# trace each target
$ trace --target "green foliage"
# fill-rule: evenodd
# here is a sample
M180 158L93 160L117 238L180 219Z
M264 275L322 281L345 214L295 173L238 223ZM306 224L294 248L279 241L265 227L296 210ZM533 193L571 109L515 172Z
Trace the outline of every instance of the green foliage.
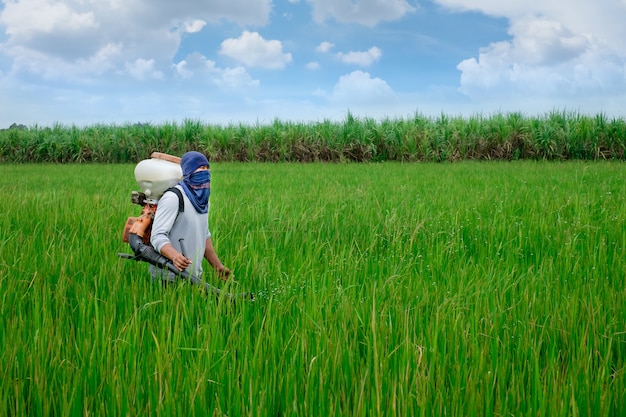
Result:
M126 217L138 215L141 208L130 203L130 192L136 188L132 164L5 164L0 167L0 370L0 415L154 415L305 416L578 415L618 416L626 413L626 226L623 214L626 203L626 173L622 163L517 161L509 163L462 162L455 164L302 164L214 163L210 225L218 253L236 275L231 283L221 283L207 266L205 280L230 291L252 290L258 296L254 303L217 300L184 283L166 290L149 279L146 265L115 256L131 249L120 240ZM523 134L533 126L513 127L490 134ZM474 152L459 141L459 152ZM252 139L251 130L241 129L241 135ZM366 131L376 140L373 123Z
M555 111L538 117L525 116L520 113L496 114L490 116L474 115L468 118L452 117L445 114L432 118L418 114L408 119L360 119L349 113L343 122L324 121L305 123L274 121L268 124L232 124L225 126L209 125L193 120L184 120L182 124L166 123L161 125L139 124L78 127L56 125L52 127L22 127L0 130L0 162L93 162L116 163L138 162L156 151L179 155L189 150L198 150L207 154L212 161L269 162L356 162L411 161L434 162L469 160L515 160L519 159L568 160L624 160L626 145L626 120L619 118L609 119L601 113L593 117L580 114Z

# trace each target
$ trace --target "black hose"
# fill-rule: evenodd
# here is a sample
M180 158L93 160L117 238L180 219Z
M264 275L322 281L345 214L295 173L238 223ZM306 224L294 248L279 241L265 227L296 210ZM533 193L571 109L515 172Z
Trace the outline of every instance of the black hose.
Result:
M142 239L137 234L131 233L129 236L129 243L137 258L141 260L145 261L162 269L168 269L173 272L178 274L181 273L173 264L170 260L159 253L151 246L144 243Z
M173 264L171 260L162 255L151 246L144 243L142 239L137 234L129 233L129 243L135 255L135 260L141 260L149 263L162 269L166 269L185 279L189 279L192 284L199 285L219 296L224 296L228 298L242 298L252 300L254 299L254 294L245 292L237 295L225 292L203 281L194 275L186 271L181 271Z

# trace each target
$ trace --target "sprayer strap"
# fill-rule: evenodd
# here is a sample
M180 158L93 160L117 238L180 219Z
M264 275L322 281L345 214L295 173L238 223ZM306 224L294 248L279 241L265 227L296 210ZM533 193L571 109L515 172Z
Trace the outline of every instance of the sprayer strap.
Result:
M170 187L164 192L170 191L174 192L178 197L179 201L179 208L178 212L180 213L184 212L184 200L181 191L176 187Z

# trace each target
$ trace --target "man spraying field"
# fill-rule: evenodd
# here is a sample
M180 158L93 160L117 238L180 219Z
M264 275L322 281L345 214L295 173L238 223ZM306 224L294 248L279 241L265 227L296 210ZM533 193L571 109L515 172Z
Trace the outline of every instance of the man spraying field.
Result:
M176 186L180 192L178 197L174 192L166 192L159 201L158 207L154 219L150 241L153 247L162 255L169 259L179 271L183 271L189 268L191 273L198 277L202 276L202 261L204 257L213 266L221 278L228 279L231 272L229 268L225 267L216 253L211 238L208 222L210 187L210 174L209 163L206 157L198 152L192 151L184 154L181 159L183 178ZM160 269L153 265L150 269L153 276L169 281L174 281L176 277L171 271ZM184 210L179 213L179 200L182 196Z
M226 280L231 276L231 270L222 263L213 246L208 223L210 187L210 168L208 160L203 154L193 151L184 154L182 158L156 153L152 154L152 159L142 166L141 161L135 169L135 176L144 193L132 192L132 202L144 206L140 218L129 217L124 232L124 241L128 242L135 253L135 257L125 254L120 256L150 263L150 271L154 279L161 280L166 284L175 281L177 277L189 278L192 283L201 285L220 295L220 290L202 281L203 267L203 258L215 269L219 277ZM252 294L244 293L238 296L253 299Z

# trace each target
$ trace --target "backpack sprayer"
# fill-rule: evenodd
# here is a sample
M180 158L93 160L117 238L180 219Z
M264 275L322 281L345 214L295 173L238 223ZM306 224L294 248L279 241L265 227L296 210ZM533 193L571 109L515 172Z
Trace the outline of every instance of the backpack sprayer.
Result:
M158 201L166 191L181 181L183 176L179 157L157 152L153 152L150 159L140 161L135 168L134 174L137 182L142 191L131 191L131 202L142 206L142 211L139 217L129 217L124 227L123 236L123 241L129 244L135 254L117 253L120 258L147 262L159 268L168 270L214 293L218 296L224 296L228 298L241 298L253 300L253 293L231 294L212 286L189 272L178 270L171 260L160 254L150 243L152 224L158 205ZM182 206L183 202L179 194L179 201Z

